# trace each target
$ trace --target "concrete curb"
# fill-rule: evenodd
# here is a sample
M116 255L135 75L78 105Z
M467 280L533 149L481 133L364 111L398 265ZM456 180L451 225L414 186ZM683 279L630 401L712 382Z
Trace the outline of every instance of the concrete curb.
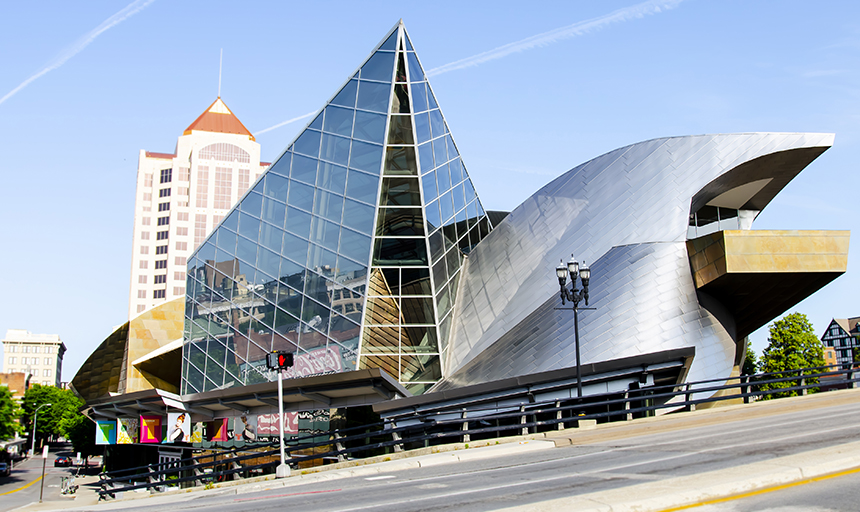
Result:
M657 512L675 507L688 506L775 486L784 485L860 467L860 441L836 447L826 448L738 467L635 485L602 492L551 500L530 505L501 509L508 512L540 512L560 510L575 510L579 512Z

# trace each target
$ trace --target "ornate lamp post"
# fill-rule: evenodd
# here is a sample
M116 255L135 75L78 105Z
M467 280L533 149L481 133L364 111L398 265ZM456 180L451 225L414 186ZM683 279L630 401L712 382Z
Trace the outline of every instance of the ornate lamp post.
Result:
M561 263L556 269L556 274L558 278L560 287L560 294L563 306L568 301L573 302L576 359L577 389L578 397L582 398L581 368L579 334L578 331L578 315L579 303L584 300L586 306L588 306L590 271L583 260L582 267L572 256L566 267ZM571 289L566 288L567 275L570 274L571 282ZM577 288L577 276L582 281L582 290Z
M53 405L50 403L45 403L36 408L34 418L32 438L31 452L31 456L35 456L35 449L36 427L38 415L38 411L43 407Z

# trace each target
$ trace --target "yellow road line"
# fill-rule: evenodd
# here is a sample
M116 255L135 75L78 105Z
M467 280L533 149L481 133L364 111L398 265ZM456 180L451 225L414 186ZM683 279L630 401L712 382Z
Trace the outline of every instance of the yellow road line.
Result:
M702 506L727 502L786 489L815 482L822 481L860 472L860 467L843 471L805 479L785 484L768 487L745 493L737 494L732 496L705 501L661 510L660 512L672 512L694 508Z
M0 496L9 494L20 491L34 484L42 479L42 476L39 476L37 479L17 489L10 491L2 493L0 493Z

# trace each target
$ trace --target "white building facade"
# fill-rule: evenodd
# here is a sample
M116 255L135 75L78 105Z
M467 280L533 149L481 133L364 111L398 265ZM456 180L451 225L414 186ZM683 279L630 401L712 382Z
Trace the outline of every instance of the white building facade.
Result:
M129 306L129 319L159 304L185 295L186 259L206 237L235 203L256 180L269 164L260 162L260 146L251 134L219 97L179 136L174 154L140 151L136 190Z
M34 334L26 330L16 329L9 329L2 341L4 350L3 367L3 373L12 373L19 372L31 374L30 382L60 387L61 383L62 361L66 348L57 334Z

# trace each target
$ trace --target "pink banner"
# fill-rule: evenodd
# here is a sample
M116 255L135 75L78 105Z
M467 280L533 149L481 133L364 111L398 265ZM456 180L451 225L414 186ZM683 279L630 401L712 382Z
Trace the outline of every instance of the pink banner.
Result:
M295 378L325 373L338 372L343 370L341 354L338 346L329 346L328 347L316 349L299 355L295 358L294 366L285 371L285 378Z
M162 417L160 416L140 415L140 443L160 443L162 440Z
M262 436L275 436L279 435L279 428L278 413L257 415L257 435ZM286 412L284 415L284 434L298 434L298 412Z
M228 419L224 418L222 419L217 419L208 423L207 433L210 441L226 441L229 439L228 428Z

